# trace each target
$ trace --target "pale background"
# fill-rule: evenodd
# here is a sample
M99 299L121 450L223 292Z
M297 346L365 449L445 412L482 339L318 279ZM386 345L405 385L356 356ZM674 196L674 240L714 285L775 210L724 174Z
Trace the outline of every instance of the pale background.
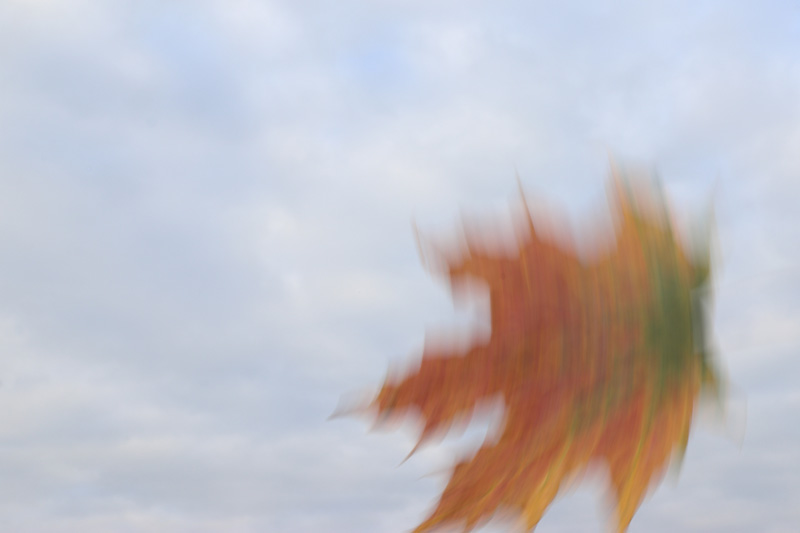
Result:
M432 474L448 466L452 451L479 441L480 431L423 451L398 469L413 442L411 432L371 433L363 420L326 420L344 393L380 383L390 363L418 355L426 329L470 321L470 313L456 312L445 289L422 270L411 227L438 232L454 228L462 211L504 214L517 198L516 171L529 195L562 205L578 226L604 210L608 155L657 170L676 205L699 217L713 195L723 262L716 303L716 340L739 395L727 430L701 425L694 433L680 478L661 486L633 520L631 532L795 533L800 530L800 246L800 10L796 2L652 2L286 1L4 0L0 5L0 532L404 532L420 522L444 480ZM606 521L598 482L560 499L540 524L541 532L601 532Z

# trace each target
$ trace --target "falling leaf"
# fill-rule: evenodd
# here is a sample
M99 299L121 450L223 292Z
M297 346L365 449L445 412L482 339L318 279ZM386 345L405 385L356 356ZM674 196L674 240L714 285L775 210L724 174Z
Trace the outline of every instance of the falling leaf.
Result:
M479 280L489 288L491 319L491 335L464 350L437 344L426 347L418 368L403 377L391 374L368 408L380 420L398 420L417 412L422 424L418 445L447 432L454 422L469 417L481 403L500 396L505 405L504 422L498 439L486 442L472 457L457 463L433 511L414 531L421 532L447 525L472 530L500 511L518 515L525 530L533 530L557 494L593 466L605 467L616 506L615 518L617 530L624 533L651 485L659 480L672 459L680 460L687 442L694 409L703 389L719 394L720 382L706 345L702 307L710 274L709 254L688 254L681 244L664 198L646 182L635 183L616 177L612 181L612 212L615 216L615 242L589 260L580 255L576 245L545 233L526 208L524 224L516 228L517 250L512 255L493 252L473 234L466 233L466 247L453 255L439 249L444 275L455 291L469 280Z

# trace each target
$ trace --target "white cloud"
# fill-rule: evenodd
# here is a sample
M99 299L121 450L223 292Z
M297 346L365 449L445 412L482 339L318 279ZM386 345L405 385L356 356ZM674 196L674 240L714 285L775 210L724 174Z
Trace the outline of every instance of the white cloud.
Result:
M437 493L439 479L417 478L447 465L450 448L430 449L396 469L412 442L409 433L370 435L359 421L324 422L342 394L379 383L389 360L415 355L427 327L459 323L446 290L426 274L417 255L411 221L431 235L455 226L461 210L503 214L516 199L515 167L529 196L563 204L579 229L589 210L602 208L607 148L622 158L656 167L682 207L720 181L718 216L726 269L718 288L718 337L733 380L748 397L748 426L742 449L700 434L692 444L677 488L663 487L637 516L631 531L788 531L800 518L787 502L797 500L798 434L785 428L796 407L797 385L788 377L798 345L798 288L792 285L796 234L798 81L791 8L756 9L745 4L640 4L578 8L499 4L264 2L41 2L8 2L0 8L0 265L0 401L0 471L7 482L1 515L13 531L396 531L413 527ZM601 531L603 517L593 505L600 487L590 486L558 504L541 525L548 531ZM790 273L757 289L756 278L778 269Z

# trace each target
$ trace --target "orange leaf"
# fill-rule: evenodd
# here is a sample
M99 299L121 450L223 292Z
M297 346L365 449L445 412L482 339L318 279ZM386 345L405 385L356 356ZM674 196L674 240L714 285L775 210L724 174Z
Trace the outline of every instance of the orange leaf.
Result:
M526 529L534 528L559 491L593 464L606 465L617 506L618 531L624 531L651 485L661 477L674 452L682 452L701 385L719 383L704 346L696 347L698 317L692 294L698 279L706 280L709 264L692 264L676 239L669 213L660 194L616 177L613 181L616 243L591 261L581 260L572 245L545 237L528 214L516 234L519 247L512 258L490 252L468 233L466 250L445 257L445 275L454 288L467 279L477 278L490 289L491 337L461 353L445 346L430 346L424 351L419 369L401 378L390 375L369 408L381 419L397 420L416 410L422 418L421 443L446 432L456 420L470 415L479 403L499 395L505 404L505 423L498 441L484 444L473 457L457 464L432 513L414 531L424 532L446 524L461 524L469 531L502 509L517 513Z

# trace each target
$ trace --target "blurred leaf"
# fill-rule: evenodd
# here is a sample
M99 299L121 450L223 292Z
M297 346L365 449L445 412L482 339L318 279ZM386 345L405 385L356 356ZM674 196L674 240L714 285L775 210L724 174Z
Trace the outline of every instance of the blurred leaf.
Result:
M498 441L484 444L472 457L456 464L439 500L429 517L416 528L417 533L443 525L461 525L468 531L500 511L510 511L521 519L525 529L533 529L559 491L594 464L606 465L615 502L618 531L625 531L651 485L660 479L674 454L682 456L688 437L694 407L703 385L718 391L719 380L705 349L701 305L708 292L692 291L711 274L708 260L693 265L676 239L664 198L645 182L634 184L615 177L611 185L617 237L612 247L591 261L581 260L574 247L559 239L544 236L527 211L524 224L517 228L518 252L511 257L492 252L473 235L466 234L466 248L452 255L439 250L445 275L455 290L466 280L476 278L489 286L492 332L487 342L473 344L466 352L442 345L426 347L419 368L403 377L391 374L369 407L379 420L397 420L415 411L422 416L421 443L444 434L455 421L469 416L479 403L501 396L505 404L505 422Z

